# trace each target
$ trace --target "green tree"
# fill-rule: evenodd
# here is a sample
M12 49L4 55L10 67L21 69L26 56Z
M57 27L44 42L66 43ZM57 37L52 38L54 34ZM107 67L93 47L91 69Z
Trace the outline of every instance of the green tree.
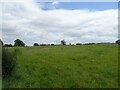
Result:
M66 41L65 40L61 40L61 43L62 45L66 45Z
M12 47L12 44L4 44L4 47Z
M39 46L39 44L38 43L34 43L34 46Z
M17 38L14 42L14 46L25 46L25 44L22 40L18 39Z

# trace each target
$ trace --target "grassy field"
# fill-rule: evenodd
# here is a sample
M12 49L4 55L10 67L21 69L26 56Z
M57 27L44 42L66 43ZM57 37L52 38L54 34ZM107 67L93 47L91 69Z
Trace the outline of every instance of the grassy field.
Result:
M108 44L104 45L90 45L70 46L49 46L29 47L19 47L21 53L17 56L17 67L16 72L12 77L4 79L3 82L3 87L20 88L28 87L33 88L76 88L74 87L83 88L114 88L118 87L118 46L116 45ZM14 48L9 48L12 49Z

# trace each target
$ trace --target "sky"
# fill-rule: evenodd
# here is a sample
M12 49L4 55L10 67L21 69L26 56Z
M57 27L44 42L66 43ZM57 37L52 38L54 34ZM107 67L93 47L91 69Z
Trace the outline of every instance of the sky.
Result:
M87 9L95 11L100 10L115 9L119 8L118 7L118 3L116 2L57 2L57 1L53 3L51 2L45 3L47 2L41 2L37 1L38 5L40 3L44 4L42 8L44 10L60 9L72 10L79 9Z
M65 40L68 43L79 43L100 42L115 42L118 38L118 22L117 24L118 18L118 7L117 2L66 2L60 2L56 1L56 2L43 3L33 0L16 0L20 2L2 2L2 12L1 10L2 14L0 12L0 17L2 17L2 28L2 33L0 36L2 39L4 43L14 43L14 40L18 38L22 40L27 44L25 45L33 45L33 43L40 43L38 44L46 43L44 44L50 43L59 44L61 40Z

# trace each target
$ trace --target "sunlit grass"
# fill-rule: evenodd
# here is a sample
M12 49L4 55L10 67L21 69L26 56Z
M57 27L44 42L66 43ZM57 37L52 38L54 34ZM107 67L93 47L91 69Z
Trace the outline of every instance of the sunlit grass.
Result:
M66 87L71 88L78 87L83 88L81 87L88 88L86 87L91 88L91 87L98 88L102 87L105 88L112 88L118 87L118 60L118 49L117 45L111 45L108 44L104 45L90 45L70 46L49 46L29 47L20 47L21 54L19 54L17 58L18 58L17 62L18 64L16 73L10 78L5 79L3 82L3 87L13 87L17 88L22 87L43 88L59 88Z

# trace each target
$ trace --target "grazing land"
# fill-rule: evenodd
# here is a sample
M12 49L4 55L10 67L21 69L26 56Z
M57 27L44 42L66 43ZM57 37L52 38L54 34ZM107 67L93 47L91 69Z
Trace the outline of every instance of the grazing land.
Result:
M14 73L11 77L3 79L3 89L4 87L13 88L60 88L99 88L114 88L118 87L118 46L113 44L94 44L96 45L91 45L65 46L46 46L22 47L18 47L20 51L20 52L17 57L17 62L16 73ZM11 50L15 47L10 47L9 50Z

